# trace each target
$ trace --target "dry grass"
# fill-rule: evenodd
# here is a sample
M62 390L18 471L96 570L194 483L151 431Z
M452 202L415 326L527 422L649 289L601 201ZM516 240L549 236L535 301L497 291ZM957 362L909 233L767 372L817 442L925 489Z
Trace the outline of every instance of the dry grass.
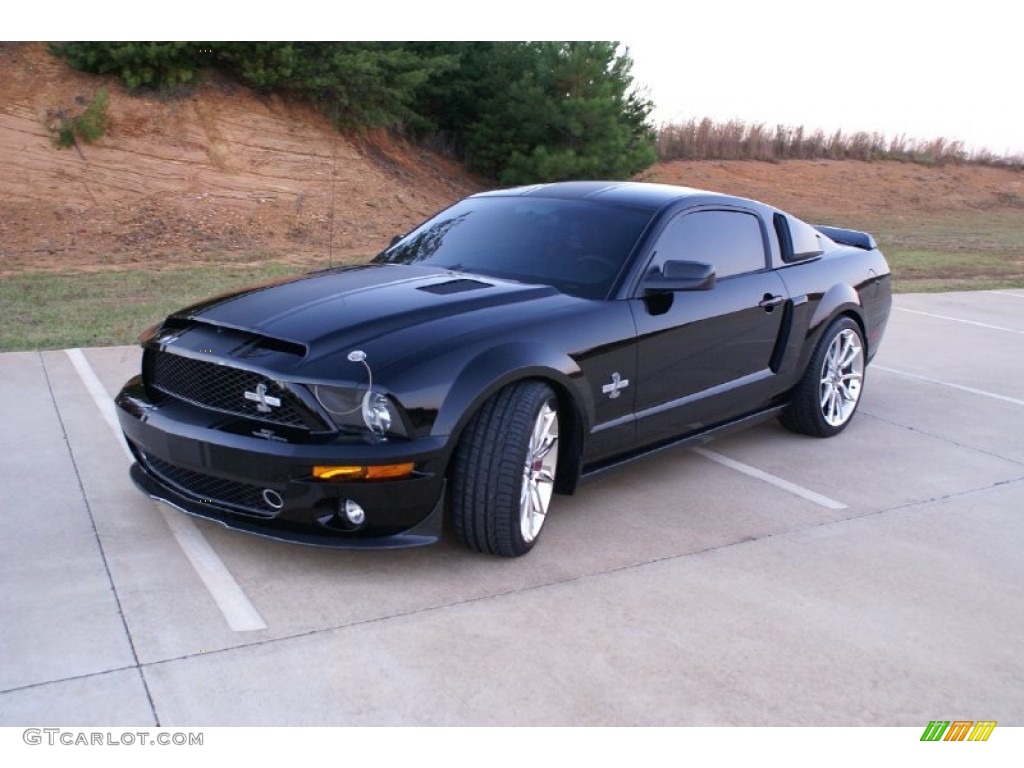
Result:
M681 160L756 160L776 162L789 159L818 159L870 161L893 160L929 165L964 163L1024 169L1024 156L999 156L987 150L967 152L963 142L942 137L926 140L913 139L901 134L890 138L881 133L856 132L844 133L841 129L828 135L821 130L809 131L802 126L794 127L779 125L773 129L764 123L747 123L737 120L722 122L695 118L683 123L664 124L657 131L656 147L660 161Z

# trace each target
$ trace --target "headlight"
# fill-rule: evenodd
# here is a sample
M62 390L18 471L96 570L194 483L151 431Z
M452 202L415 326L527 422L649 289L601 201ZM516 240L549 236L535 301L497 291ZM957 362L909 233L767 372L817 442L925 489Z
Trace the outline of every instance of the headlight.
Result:
M387 433L392 425L393 419L388 399L383 394L368 390L362 400L361 409L363 421L370 430L376 434L383 435Z
M330 415L340 422L338 418L356 414L360 411L364 394L369 394L368 391L355 388L345 388L322 385L312 385L311 388L318 401Z
M324 385L310 385L313 394L339 427L357 430L361 432L369 431L376 436L393 435L407 437L403 422L398 413L398 408L389 397L373 389Z

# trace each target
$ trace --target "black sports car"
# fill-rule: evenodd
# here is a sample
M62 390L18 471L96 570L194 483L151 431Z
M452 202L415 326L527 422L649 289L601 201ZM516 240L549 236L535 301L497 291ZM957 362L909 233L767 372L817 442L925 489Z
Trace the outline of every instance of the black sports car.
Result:
M236 528L277 538L337 547L403 547L436 542L447 513L461 542L481 552L518 557L535 545L554 493L573 493L580 477L652 451L778 416L788 428L815 436L834 436L851 421L862 392L866 365L878 349L890 311L890 271L870 234L809 224L759 202L692 189L639 183L569 182L482 193L460 201L399 239L367 265L326 270L205 301L173 314L143 335L143 369L116 397L120 422L136 460L130 473L143 492L183 510Z

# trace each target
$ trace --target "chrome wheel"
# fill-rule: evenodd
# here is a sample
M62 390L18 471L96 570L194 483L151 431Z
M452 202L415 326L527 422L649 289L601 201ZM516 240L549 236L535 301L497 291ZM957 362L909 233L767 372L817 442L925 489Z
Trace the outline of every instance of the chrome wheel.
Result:
M534 423L524 464L520 500L520 531L524 542L531 543L537 537L545 520L553 491L558 455L559 420L557 412L548 400L541 408Z
M834 337L829 346L822 365L820 381L819 402L823 419L830 427L841 427L851 418L856 408L861 392L864 370L864 355L859 335L852 328L844 328Z
M514 558L526 554L539 539L553 496L559 456L560 424L556 394L550 385L540 380L523 380L508 385L486 400L463 430L451 462L449 506L454 532L461 543L479 552Z

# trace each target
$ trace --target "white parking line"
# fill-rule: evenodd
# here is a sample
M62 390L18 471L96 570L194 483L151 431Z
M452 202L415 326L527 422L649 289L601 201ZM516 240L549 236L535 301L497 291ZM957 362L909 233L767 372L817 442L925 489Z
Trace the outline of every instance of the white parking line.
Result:
M1024 334L1024 330L1020 330L996 325L938 314L911 309L903 307L895 307L901 311L962 323L980 327L1020 334Z
M1004 291L991 290L993 291L985 291L988 293L1004 296L1011 296L1017 298L1024 299L1024 294L1013 293Z
M219 557L190 518L182 513L171 510L165 504L155 503L177 542L224 616L230 628L236 632L267 629L267 625ZM113 401L79 348L65 350L73 365L128 458L134 460L126 444L118 422Z
M100 411L104 419L115 434L115 438L129 460L134 461L119 425L112 400L85 357L81 349L75 348L64 350Z
M692 451L710 460L740 472L749 476L763 481L824 507L835 510L846 509L847 505L768 473L705 448L695 447Z
M1019 399L966 386L939 380L916 374L873 364L871 370L878 370L909 378L947 387L998 400L1020 406L1024 406L1024 400Z

